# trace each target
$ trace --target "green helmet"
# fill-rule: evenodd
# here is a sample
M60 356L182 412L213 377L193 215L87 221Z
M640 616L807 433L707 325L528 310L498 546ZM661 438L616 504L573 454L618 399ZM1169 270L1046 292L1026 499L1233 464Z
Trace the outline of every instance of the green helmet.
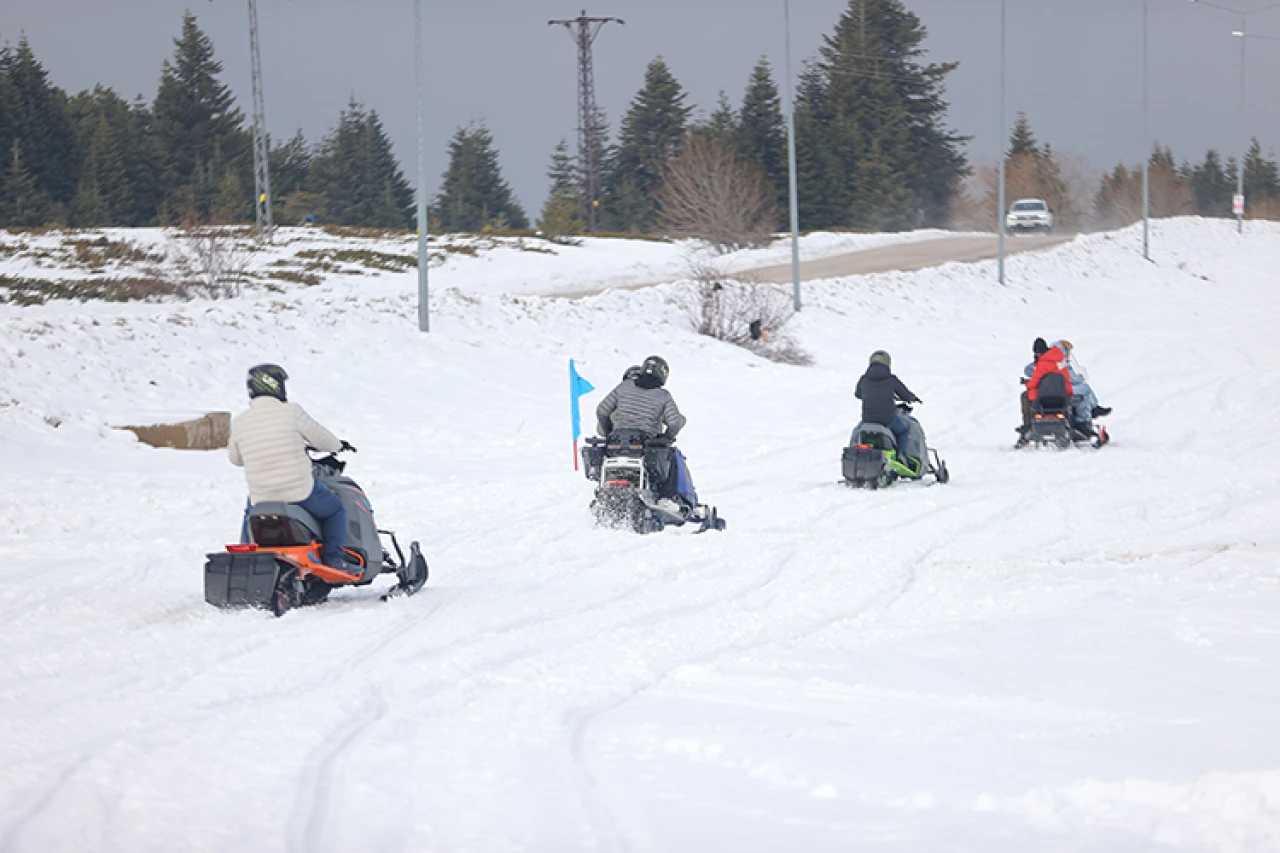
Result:
M246 385L251 399L261 396L270 396L284 402L287 398L285 382L288 378L286 371L278 365L272 364L260 364L251 368L248 372Z
M651 376L657 379L657 383L659 387L664 386L669 376L669 365L661 356L653 355L645 359L641 367L641 376Z
M877 350L870 356L869 363L872 364L882 364L887 368L891 368L891 356L887 351L881 350Z

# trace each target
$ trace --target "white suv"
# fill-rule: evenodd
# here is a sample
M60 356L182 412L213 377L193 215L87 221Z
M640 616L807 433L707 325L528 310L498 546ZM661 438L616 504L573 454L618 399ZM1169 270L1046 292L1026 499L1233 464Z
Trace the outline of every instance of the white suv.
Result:
M1042 230L1047 233L1052 232L1054 221L1053 213L1045 201L1041 199L1022 199L1014 202L1006 217L1006 229L1010 231L1033 230Z

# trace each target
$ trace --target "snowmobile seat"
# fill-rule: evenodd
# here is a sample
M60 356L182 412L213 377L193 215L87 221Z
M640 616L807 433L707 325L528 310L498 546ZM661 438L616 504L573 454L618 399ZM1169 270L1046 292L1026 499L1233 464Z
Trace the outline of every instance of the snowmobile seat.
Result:
M891 430L886 426L875 423L860 423L855 427L849 447L879 450L896 450L896 438Z
M640 457L644 456L646 443L648 436L643 432L635 430L619 430L610 435L605 445L605 453L609 456L619 456Z
M249 523L252 541L256 544L271 547L306 545L321 538L319 525L314 517L299 505L281 502L263 502L252 507L249 516Z
M1037 389L1037 398L1033 404L1033 411L1039 411L1043 413L1054 413L1065 412L1069 405L1070 399L1066 392L1066 385L1065 378L1060 374L1055 373L1044 376L1041 380Z

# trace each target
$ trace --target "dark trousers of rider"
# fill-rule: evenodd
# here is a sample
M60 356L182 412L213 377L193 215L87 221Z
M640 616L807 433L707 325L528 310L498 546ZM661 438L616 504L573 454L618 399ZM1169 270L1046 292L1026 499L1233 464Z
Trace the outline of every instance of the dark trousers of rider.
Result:
M315 481L311 493L306 499L295 503L316 518L321 524L321 533L324 552L322 556L325 563L331 565L337 565L340 560L345 543L347 519L345 510L340 499L331 489L319 481ZM251 541L248 526L249 513L252 505L247 501L241 535L241 542L246 543Z

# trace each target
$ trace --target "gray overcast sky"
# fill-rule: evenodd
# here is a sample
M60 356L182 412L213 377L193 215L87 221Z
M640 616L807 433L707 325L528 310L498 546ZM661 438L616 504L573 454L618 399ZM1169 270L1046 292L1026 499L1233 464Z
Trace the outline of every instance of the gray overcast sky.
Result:
M486 119L500 150L503 171L532 218L544 201L548 156L561 136L573 141L576 107L576 52L566 32L545 22L578 15L585 0L424 0L429 102L428 189L434 197L446 162L446 140L461 123ZM1020 107L1028 113L1038 137L1101 168L1141 158L1141 0L1009 0L1009 117ZM258 0L269 130L278 141L301 129L312 142L320 138L352 95L381 114L410 183L416 179L412 0ZM101 82L127 98L153 95L185 8L193 9L225 67L224 78L249 113L247 6L244 0L3 0L0 37L13 44L24 31L55 82L72 93ZM652 57L662 53L696 105L710 111L722 89L737 103L755 59L767 54L781 76L784 46L781 0L591 0L587 12L624 18L627 26L605 28L595 46L597 96L615 130ZM1181 159L1201 157L1210 146L1233 154L1240 146L1238 17L1180 0L1151 0L1151 132ZM928 27L928 59L961 63L948 80L951 126L972 139L967 150L972 160L994 162L1002 145L999 130L999 0L904 0ZM1249 134L1259 136L1266 148L1280 148L1280 41L1249 41ZM813 56L847 4L846 0L792 0L794 65ZM1280 37L1280 8L1251 17L1250 31ZM1265 0L1225 0L1222 5L1259 9Z

